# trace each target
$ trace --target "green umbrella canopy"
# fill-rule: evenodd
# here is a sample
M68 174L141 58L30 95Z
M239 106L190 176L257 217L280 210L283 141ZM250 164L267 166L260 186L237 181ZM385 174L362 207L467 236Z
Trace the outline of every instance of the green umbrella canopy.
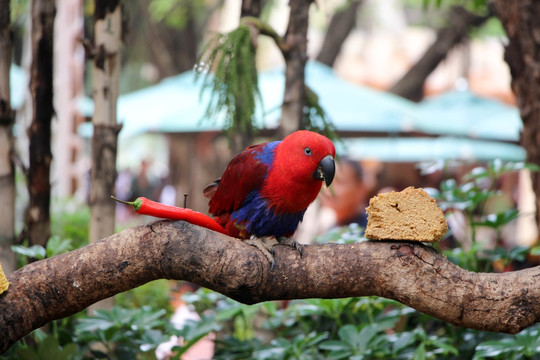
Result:
M452 91L444 94L426 99L418 107L419 116L416 120L415 127L419 131L431 134L449 135L517 142L522 125L518 110L499 101L480 97L469 91Z
M338 148L338 152L346 155L356 160L374 159L391 162L410 162L442 160L487 161L498 159L505 161L525 161L526 153L522 147L515 144L496 141L447 136L441 136L432 138L424 137L404 137L398 138L392 137L354 138L345 140L343 147Z
M205 109L210 99L210 93L201 92L201 83L195 81L195 72L190 71L165 79L156 85L120 96L118 102L118 120L124 123L120 136L127 137L148 132L191 132L221 130L224 125L224 114L219 114L213 119L203 119ZM306 68L306 83L317 93L321 104L339 131L355 131L399 133L410 129L415 120L415 104L394 95L369 89L352 84L338 77L331 68L315 62L309 62ZM263 109L259 109L258 114L263 114L263 119L256 119L265 128L277 128L279 121L284 91L284 69L280 68L259 73L259 85L263 102ZM83 103L86 113L91 112L87 103Z

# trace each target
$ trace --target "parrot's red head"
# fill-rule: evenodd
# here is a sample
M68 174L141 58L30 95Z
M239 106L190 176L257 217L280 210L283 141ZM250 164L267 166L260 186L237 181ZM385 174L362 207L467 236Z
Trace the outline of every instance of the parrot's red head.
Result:
M280 212L296 212L305 210L310 203L314 201L320 190L323 182L329 187L334 177L335 171L334 159L335 155L335 147L329 139L319 134L306 130L295 132L286 137L275 149L274 159L265 182L261 191L262 196L269 200L270 205Z

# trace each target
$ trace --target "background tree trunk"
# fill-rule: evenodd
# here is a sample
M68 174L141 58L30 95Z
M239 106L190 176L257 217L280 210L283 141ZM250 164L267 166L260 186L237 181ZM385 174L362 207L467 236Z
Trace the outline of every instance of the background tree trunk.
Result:
M16 268L15 254L9 248L15 243L15 231L14 227L15 211L15 188L14 165L13 161L14 143L13 133L14 113L11 108L10 95L10 71L12 52L12 33L10 23L10 2L6 0L0 1L0 199L2 199L2 206L0 206L0 262L6 274L13 272Z
M20 337L52 320L68 316L81 310L94 302L160 278L188 280L247 304L270 300L314 298L339 298L355 296L381 296L395 300L455 325L488 331L515 333L540 321L540 266L523 270L498 274L469 272L458 267L432 248L419 243L391 241L367 241L351 244L304 245L302 258L296 250L286 246L275 246L275 267L271 270L269 261L258 249L243 242L181 221L160 221L144 226L134 227L77 250L27 265L7 277L11 284L8 291L0 296L0 354Z
M45 246L50 236L50 200L51 196L50 175L50 167L52 159L51 146L51 121L54 113L53 102L53 38L55 11L55 0L32 0L31 7L32 28L31 33L31 49L32 55L30 75L30 90L32 98L32 120L29 130L29 162L28 185L30 199L27 217L27 235L30 245L40 245Z
M540 2L533 0L514 1L510 0L496 0L495 5L495 12L505 29L509 40L505 48L505 60L509 65L512 79L511 84L520 112L523 123L523 129L521 133L521 145L526 149L527 155L526 161L540 166L540 20ZM540 173L532 171L532 185L536 195L536 212L537 225L540 231Z
M424 96L424 84L427 78L446 57L452 48L467 39L471 27L479 27L492 15L491 13L485 16L479 16L470 12L459 6L453 6L450 10L448 17L450 23L448 27L442 28L437 31L437 36L435 40L416 64L399 80L392 87L389 92L417 102L422 100Z
M348 36L355 27L358 10L362 4L364 0L354 0L349 2L348 2L345 8L337 10L333 15L328 26L323 43L316 60L332 68L343 44Z
M285 73L285 91L283 103L280 128L278 130L278 137L282 138L299 129L303 128L304 108L306 103L305 76L305 67L307 60L307 34L309 19L309 11L312 0L296 0L290 2L290 17L286 33L284 37L284 49L282 48L286 66Z
M110 199L110 195L114 194L116 175L117 138L120 127L117 123L117 100L119 92L121 32L121 7L119 1L97 0L95 4L94 40L93 93L95 108L93 118L94 130L92 140L92 161L90 195L90 217L89 242L92 243L110 235L115 232L115 203ZM113 303L102 303L99 307L107 307Z
M186 12L185 17L186 21L182 29L176 28L153 20L149 11L151 0L128 2L124 5L129 13L130 24L127 39L128 44L127 53L127 58L150 62L157 67L160 79L178 74L192 69L197 59L197 50L202 34L197 21L198 16L192 2L185 2L183 6ZM129 45L135 45L132 49ZM141 50L141 45L145 46Z
M253 17L257 18L260 16L262 7L262 0L242 0L241 10L241 14L240 17Z

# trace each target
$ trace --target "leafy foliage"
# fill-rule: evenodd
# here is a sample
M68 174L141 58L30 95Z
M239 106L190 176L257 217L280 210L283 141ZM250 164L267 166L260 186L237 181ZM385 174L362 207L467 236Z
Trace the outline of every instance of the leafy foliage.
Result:
M18 262L19 266L24 266L28 261L28 257L39 260L57 255L82 247L88 243L89 219L89 208L86 206L82 206L74 201L55 201L53 204L53 210L51 220L51 236L45 247L38 245L29 247L22 245L15 245L11 246L12 251L19 255Z
M76 341L83 343L94 358L111 358L132 359L136 358L138 353L153 350L162 342L168 340L166 329L170 330L170 326L165 317L166 311L162 309L158 310L146 306L136 309L128 309L120 307L115 307L111 310L96 310L96 314L79 320L75 327ZM101 351L89 346L96 343L101 344Z
M455 248L446 252L450 260L465 268L476 271L495 271L494 264L498 265L503 268L516 261L523 262L530 251L529 247L518 247L507 249L502 245L502 231L503 227L517 219L520 215L517 209L507 206L499 209L495 206L489 206L491 201L501 197L502 192L497 189L498 180L507 174L524 169L535 171L539 170L537 166L520 162L516 163L510 162L506 163L499 160L495 160L483 166L476 167L463 176L460 182L454 179L449 179L442 182L439 191L435 191L432 195L437 199L441 207L448 213L463 213L470 229L471 243L469 247L463 246ZM483 239L478 239L478 230L482 227L492 228L496 233L495 248L490 248Z
M215 292L205 289L183 295L183 299L201 315L200 321L190 321L180 330L174 329L167 319L167 306L169 287L167 281L156 281L117 297L118 306L109 311L101 310L91 317L83 313L51 323L49 335L38 329L28 339L20 342L4 355L8 359L37 359L50 352L51 358L68 359L104 358L131 359L153 358L152 349L173 334L183 338L183 345L174 348L176 360L199 340L212 332L217 334L214 359L411 359L538 359L540 324L529 328L516 335L497 334L456 327L421 313L392 300L374 297L359 297L340 299L312 299L281 302L267 302L249 306L237 302ZM503 174L526 168L530 165L495 162L476 168L461 179L444 183L437 195L445 210L470 212L473 220L468 226L486 226L499 229L520 215L514 209L488 214L483 213L486 203L498 195L495 184ZM499 246L489 251L483 247L481 241L475 241L470 249L457 248L447 252L449 259L474 271L493 270L493 263L502 261L506 264L523 261L532 252L529 247L506 249ZM321 239L341 243L361 241L362 229L355 225L333 231ZM51 253L63 251L62 241L58 241L56 249L50 248ZM95 344L101 345L97 351Z
M538 359L539 357L540 344L539 327L536 326L531 328L523 330L522 332L514 336L500 336L495 340L488 340L481 343L476 347L476 352L472 360L487 359Z
M170 304L170 296L171 288L169 280L162 279L160 280L153 281L131 290L119 294L115 296L115 301L116 305L126 308L141 308L150 304L157 309L162 309L166 310L167 315L172 315L173 310Z
M429 335L423 326L434 320L429 317L419 313L394 301L380 298L314 299L293 301L288 303L268 302L251 306L243 305L206 289L202 289L184 298L205 313L213 313L217 321L222 323L221 339L216 342L216 359L380 359L388 358L427 359L439 356L458 356L458 348L452 344L457 340L452 336ZM249 337L244 337L247 323L243 321L237 322L238 317L245 317L247 312L252 324L261 324L255 328L251 325ZM413 326L410 330L395 332L395 328L402 327L409 323ZM261 334L271 335L269 341L261 341ZM209 303L215 306L204 309Z
M73 200L54 200L52 206L51 229L52 237L57 236L62 239L70 239L74 249L79 248L88 244L89 223L90 215L90 210L88 206L80 204L80 202Z
M20 360L64 360L73 359L74 356L78 348L76 343L71 343L64 346L60 345L57 338L52 335L43 335L42 339L39 343L36 349L28 347L22 347L17 349L16 354Z
M304 117L303 122L305 129L322 133L332 140L337 141L340 139L337 133L337 130L326 112L320 104L318 95L306 85L306 104L304 110Z
M209 93L211 97L204 116L210 119L220 116L221 112L225 111L225 131L252 132L256 112L257 104L263 104L258 86L258 77L255 62L255 48L252 42L250 28L246 25L240 25L238 28L226 34L216 34L205 46L196 69L198 77L203 76L202 89L202 94Z
M203 50L202 55L196 67L199 76L203 76L202 94L211 93L211 99L205 113L206 118L215 118L225 111L225 130L252 134L253 130L260 127L261 123L257 121L257 116L264 116L261 95L258 85L258 75L255 62L256 49L250 27L257 27L259 31L279 42L280 38L269 25L253 18L248 18L236 29L226 34L218 34L209 41ZM305 86L305 104L302 122L305 129L323 133L331 139L335 140L339 139L335 127L320 104L317 94L307 86ZM258 106L260 111L257 113Z

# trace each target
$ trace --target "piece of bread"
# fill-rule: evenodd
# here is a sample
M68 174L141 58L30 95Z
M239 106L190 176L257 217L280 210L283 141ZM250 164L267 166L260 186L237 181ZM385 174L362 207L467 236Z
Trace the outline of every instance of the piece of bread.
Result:
M437 242L447 233L448 227L442 211L437 205L435 201L422 189L417 189L413 187L409 187L400 192L394 192L380 194L370 199L369 205L366 209L368 216L368 223L365 232L365 237L374 240L405 240L425 242Z

